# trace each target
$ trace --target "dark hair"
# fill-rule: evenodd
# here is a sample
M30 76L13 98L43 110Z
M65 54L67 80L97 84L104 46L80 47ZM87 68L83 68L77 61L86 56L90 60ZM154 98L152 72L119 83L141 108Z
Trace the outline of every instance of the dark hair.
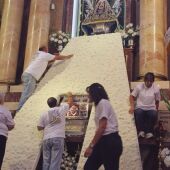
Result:
M49 97L51 98L48 98L47 103L50 108L56 107L57 105L57 99L53 97Z
M44 51L48 48L45 46L41 46L39 49L39 51Z
M155 78L154 73L150 72L149 72L145 74L144 77L144 81L153 81L154 83Z
M89 94L91 96L92 100L95 104L96 106L100 101L101 99L105 99L109 100L107 93L102 85L98 83L94 83L92 84L86 88L86 90Z

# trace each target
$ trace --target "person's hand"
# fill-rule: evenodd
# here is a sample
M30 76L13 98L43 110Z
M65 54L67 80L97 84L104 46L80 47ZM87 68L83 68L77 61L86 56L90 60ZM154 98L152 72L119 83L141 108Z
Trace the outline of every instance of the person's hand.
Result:
M92 154L93 150L91 147L89 147L85 150L84 157L88 157Z
M132 114L134 113L134 107L132 105L129 110L129 113Z
M67 95L68 97L73 96L72 92L67 92Z
M73 57L73 54L69 54L71 55L67 55L67 59L71 59L69 58Z

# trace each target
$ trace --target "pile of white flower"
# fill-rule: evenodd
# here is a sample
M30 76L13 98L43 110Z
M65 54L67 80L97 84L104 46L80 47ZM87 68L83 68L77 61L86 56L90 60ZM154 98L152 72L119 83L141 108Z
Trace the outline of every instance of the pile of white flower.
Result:
M166 167L170 167L170 150L167 148L163 148L161 152L160 151L160 156L164 163Z
M49 48L53 50L51 51L57 52L55 53L60 53L66 45L68 43L69 39L69 35L61 31L57 31L59 32L52 32L49 36Z
M69 154L66 149L63 154L61 165L61 170L76 170L77 168L78 160L80 155L80 151L78 150L74 156L69 155Z
M133 23L128 23L130 24L127 24L123 32L122 37L125 39L133 38L137 36L139 36L139 29L138 25L135 29Z

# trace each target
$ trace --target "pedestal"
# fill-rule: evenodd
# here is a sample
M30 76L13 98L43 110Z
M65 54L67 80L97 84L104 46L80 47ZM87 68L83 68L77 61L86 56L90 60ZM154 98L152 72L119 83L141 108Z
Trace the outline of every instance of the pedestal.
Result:
M134 66L133 68L134 63L133 65L134 61L134 48L124 48L124 52L126 65L128 77L129 82L133 81L133 73L134 69L133 71Z

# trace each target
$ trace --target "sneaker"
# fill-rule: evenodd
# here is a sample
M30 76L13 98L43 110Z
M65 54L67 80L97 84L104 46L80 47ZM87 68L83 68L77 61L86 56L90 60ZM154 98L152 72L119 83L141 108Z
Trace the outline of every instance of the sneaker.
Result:
M140 131L138 135L138 137L140 137L144 138L145 136L145 132L144 131Z
M148 139L153 137L155 136L151 133L147 133L145 137L147 138L145 139Z

